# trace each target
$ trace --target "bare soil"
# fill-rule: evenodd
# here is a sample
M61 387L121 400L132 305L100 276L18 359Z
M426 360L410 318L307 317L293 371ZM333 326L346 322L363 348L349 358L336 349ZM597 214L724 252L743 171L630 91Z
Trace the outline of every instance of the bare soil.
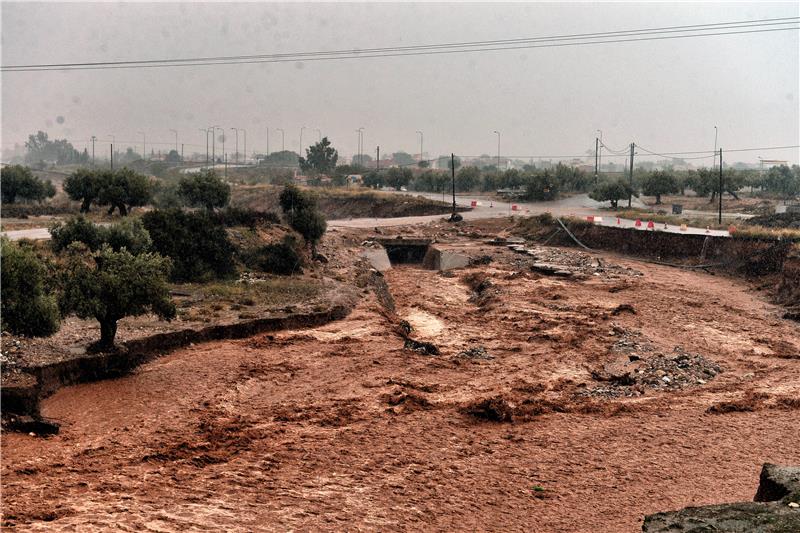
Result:
M437 345L440 356L424 355L409 349L371 292L346 319L322 327L191 346L149 363L127 377L61 389L43 403L43 414L63 422L60 435L46 438L6 433L2 435L3 521L21 530L86 531L113 529L144 531L224 530L229 531L441 531L628 532L640 529L643 515L685 506L751 500L762 463L800 463L797 430L800 425L800 338L798 327L741 280L636 262L610 254L588 254L569 249L537 247L536 257L481 243L480 234L504 230L497 221L469 230L430 226L426 234L473 257L491 256L487 263L443 274L407 265L384 273L399 316L410 324L412 338ZM543 260L562 265L568 276L548 276L530 268ZM347 254L364 234L333 235Z

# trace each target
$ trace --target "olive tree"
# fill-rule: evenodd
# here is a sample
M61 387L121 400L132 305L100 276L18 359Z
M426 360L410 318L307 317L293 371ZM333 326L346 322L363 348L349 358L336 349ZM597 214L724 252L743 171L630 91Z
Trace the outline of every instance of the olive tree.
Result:
M115 251L108 245L89 255L81 245L72 245L64 274L64 287L61 299L61 309L65 314L73 312L81 318L95 318L100 324L101 336L94 349L104 350L113 348L119 320L127 316L136 316L151 312L164 319L170 320L176 316L176 308L170 298L167 281L172 261L155 253L132 254L126 250Z
M230 197L230 185L224 182L217 174L214 170L205 169L192 176L185 176L180 179L178 187L178 193L188 205L203 207L210 211L218 207L224 207L229 203Z
M47 268L31 248L3 238L0 242L0 267L2 279L2 291L0 320L2 320L2 329L17 334L32 336L49 336L56 332L60 325L60 316L55 297L47 291L46 285L47 275Z
M599 202L609 201L613 209L617 209L619 200L623 200L628 198L632 195L636 195L632 187L626 182L621 179L616 181L601 183L590 192L589 197Z
M644 176L641 182L642 188L642 193L649 196L655 196L657 205L661 204L661 195L676 193L680 191L679 183L672 172L666 171L661 171L657 170L649 173Z

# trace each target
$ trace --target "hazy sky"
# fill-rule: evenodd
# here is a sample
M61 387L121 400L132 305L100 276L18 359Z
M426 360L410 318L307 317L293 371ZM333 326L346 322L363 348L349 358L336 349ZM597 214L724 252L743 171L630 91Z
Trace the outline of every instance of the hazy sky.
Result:
M4 149L42 128L53 137L67 137L80 149L92 134L107 142L114 133L121 148L135 142L141 151L141 130L157 148L168 149L176 128L187 152L205 152L204 134L198 128L217 124L226 128L232 152L234 127L247 129L248 150L264 151L268 125L271 151L280 149L280 127L286 131L286 149L298 150L300 127L306 125L304 141L315 140L318 127L345 156L356 151L356 127L365 127L365 152L419 151L417 129L424 132L425 150L433 156L453 152L464 155L496 154L498 129L504 156L582 154L594 146L595 131L600 127L609 146L620 149L632 141L654 151L712 150L715 125L719 127L719 146L730 149L800 144L798 30L771 33L573 47L341 61L124 70L8 72L2 74L2 140ZM139 3L67 4L2 2L2 64L52 63L270 53L501 39L798 16L798 3L700 3L330 4ZM730 160L756 161L758 156L798 161L798 149L784 151L739 153ZM99 154L109 146L97 144Z

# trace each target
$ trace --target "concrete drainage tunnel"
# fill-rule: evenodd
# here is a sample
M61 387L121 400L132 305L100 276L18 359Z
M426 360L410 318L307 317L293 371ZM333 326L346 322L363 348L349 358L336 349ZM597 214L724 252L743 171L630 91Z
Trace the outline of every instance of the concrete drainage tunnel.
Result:
M376 270L381 271L387 270L394 265L412 264L419 265L423 268L434 270L446 270L468 266L470 262L469 256L435 246L430 239L405 239L399 238L392 238L377 239L373 241L382 246L366 249L362 254Z

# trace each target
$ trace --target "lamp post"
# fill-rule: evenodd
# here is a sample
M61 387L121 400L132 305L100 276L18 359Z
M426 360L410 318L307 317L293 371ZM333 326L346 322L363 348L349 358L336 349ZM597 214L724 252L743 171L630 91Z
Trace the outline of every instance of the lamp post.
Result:
M244 148L243 153L244 151L244 162L246 165L247 161L247 146L246 141L247 137L246 132L247 134L246 129L242 128L240 129L243 131L244 137Z
M500 170L500 132L496 130L492 132L496 134L497 134L497 143L498 141L497 148L497 168L499 172Z
M300 130L300 145L299 150L301 155L302 155L303 145L303 132L306 127L304 126L302 126Z
M276 128L276 131L280 131L282 135L282 151L285 151L285 134L284 130L280 128Z
M93 135L91 136L92 146L92 165L96 164L95 163L95 142L97 138L95 135Z
M419 130L415 131L420 135L420 162L422 162L423 158L423 141L424 135L423 137L423 132Z
M598 173L599 173L602 166L602 156L603 138L603 134L602 130L598 129L597 128L596 132L599 133L598 156Z
M209 130L205 128L199 128L199 130L204 132L205 136L206 146L206 167L208 166L209 158L209 149L208 136Z
M215 126L215 132L217 128L219 130L222 132L222 138L221 136L222 142L222 153L223 161L226 161L225 146L225 141L224 128L217 126Z
M178 152L178 134L177 130L173 129L168 130L172 132L175 134L175 150L177 154Z
M718 132L718 128L716 125L714 126L715 132L714 153L715 155L714 160L713 158L712 168L716 168L716 160L717 148Z
M365 127L361 127L357 130L359 134L359 144L358 148L359 158L359 165L363 167L363 134Z
M220 127L216 125L212 126L210 126L209 129L211 133L212 145L212 153L211 151L212 157L211 156L212 169L216 163L215 151L215 147L216 129Z
M143 136L143 148L142 159L145 159L146 149L146 136L145 132L137 132Z
M235 162L238 163L238 133L239 129L234 127L233 127L229 129L231 129L235 131Z

